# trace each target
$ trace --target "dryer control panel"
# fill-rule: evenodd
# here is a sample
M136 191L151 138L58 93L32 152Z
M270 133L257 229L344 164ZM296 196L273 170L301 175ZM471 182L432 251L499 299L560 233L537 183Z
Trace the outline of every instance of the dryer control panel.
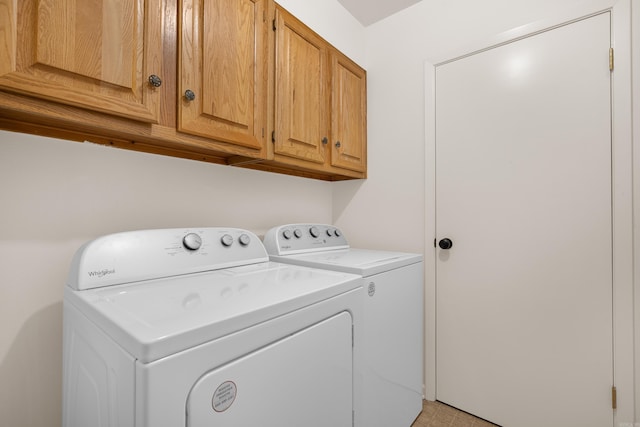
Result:
M261 241L254 233L243 229L210 227L198 228L146 230L124 232L100 237L85 244L77 251L73 259L67 285L76 290L81 290L172 276L220 269L268 261L268 256Z
M320 224L289 224L272 228L265 234L264 243L268 253L272 255L288 255L320 251L343 249L349 248L348 242L339 228L330 225Z

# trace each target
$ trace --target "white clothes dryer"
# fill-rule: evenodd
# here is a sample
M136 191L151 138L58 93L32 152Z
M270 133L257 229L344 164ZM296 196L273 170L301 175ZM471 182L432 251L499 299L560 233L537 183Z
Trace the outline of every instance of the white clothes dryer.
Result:
M250 426L273 427L352 427L356 411L354 394L359 355L353 344L358 338L362 312L362 279L356 275L270 262L261 241L250 231L230 228L201 228L134 231L105 236L83 245L74 256L64 298L63 389L63 427L227 427Z
M337 227L321 224L289 224L272 228L264 235L264 243L271 260L286 263L361 275L365 279L364 306L363 383L361 427L409 427L422 410L423 387L424 300L423 257L419 254L381 251L351 248L342 232Z

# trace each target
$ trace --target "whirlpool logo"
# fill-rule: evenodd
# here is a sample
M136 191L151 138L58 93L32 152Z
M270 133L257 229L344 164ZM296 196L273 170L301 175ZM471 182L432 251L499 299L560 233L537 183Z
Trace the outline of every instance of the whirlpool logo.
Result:
M116 270L114 269L101 269L103 270L93 271L89 271L88 274L90 277L101 278L111 274L114 274Z

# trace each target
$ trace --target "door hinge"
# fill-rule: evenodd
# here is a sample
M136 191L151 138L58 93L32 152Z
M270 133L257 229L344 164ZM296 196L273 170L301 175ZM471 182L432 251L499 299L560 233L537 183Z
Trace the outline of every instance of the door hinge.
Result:
M272 21L272 30L275 31L276 31L277 27L276 26L276 21L274 18Z
M614 50L615 49L611 48L609 50L609 65L610 71L613 71L614 69Z
M275 131L272 131L271 138L272 142L274 143L276 142L276 138Z
M615 386L612 386L611 392L612 394L612 409L617 409L617 391Z

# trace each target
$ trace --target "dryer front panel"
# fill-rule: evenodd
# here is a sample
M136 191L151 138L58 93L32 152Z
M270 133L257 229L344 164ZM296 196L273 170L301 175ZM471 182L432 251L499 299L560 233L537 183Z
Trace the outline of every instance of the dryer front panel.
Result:
M352 316L347 312L342 312L294 334L259 349L203 375L191 389L186 408L188 427L226 427L249 426L273 427L294 426L317 427L351 427L353 414L353 369Z

